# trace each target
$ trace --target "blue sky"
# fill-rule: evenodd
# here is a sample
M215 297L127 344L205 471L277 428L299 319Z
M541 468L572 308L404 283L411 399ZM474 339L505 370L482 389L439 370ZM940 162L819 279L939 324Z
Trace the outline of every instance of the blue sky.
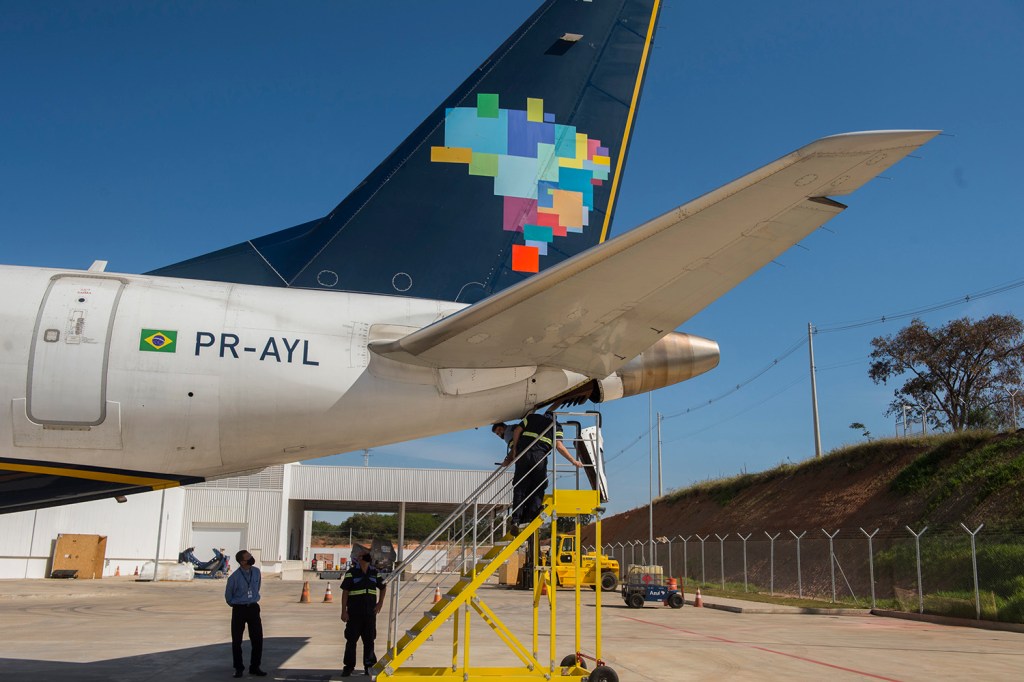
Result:
M718 340L722 365L703 377L654 393L653 410L674 416L664 422L665 487L672 488L711 477L761 469L813 455L806 347L799 349L754 382L700 410L684 412L750 378L802 338L810 321L821 328L906 311L1021 279L1020 159L1024 157L1024 5L1018 2L866 1L856 3L806 2L669 3L664 7L613 227L615 235L824 135L866 129L941 128L947 133L849 198L850 209L688 322L680 329ZM342 198L537 6L537 2L432 2L0 3L0 92L0 263L85 269L95 259L109 259L111 271L141 272L321 216ZM823 445L828 450L860 439L847 425L863 421L876 436L893 433L893 421L883 416L894 387L876 386L866 377L870 338L899 330L893 322L815 336ZM648 398L643 396L603 405L614 512L642 504L648 491L647 440L622 451L648 429ZM493 462L500 445L486 429L374 450L370 465L479 467ZM1024 316L1020 289L922 316L930 323L1003 312ZM362 464L361 452L328 458L341 464Z

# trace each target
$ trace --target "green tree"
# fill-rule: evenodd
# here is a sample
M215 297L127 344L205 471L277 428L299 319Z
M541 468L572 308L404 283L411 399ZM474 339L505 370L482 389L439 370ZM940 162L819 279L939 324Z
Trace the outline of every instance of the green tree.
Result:
M871 433L863 423L857 422L852 422L849 427L851 429L862 431L861 435L871 442L872 438Z
M869 377L877 384L908 375L906 381L896 389L887 414L902 413L905 404L910 407L914 416L920 419L926 412L928 421L936 428L947 426L955 431L977 426L986 426L999 419L1009 407L1006 391L1019 388L1022 377L1022 351L1024 347L1024 322L1014 316L996 314L976 321L966 318L951 321L941 327L931 328L917 318L893 336L873 338Z

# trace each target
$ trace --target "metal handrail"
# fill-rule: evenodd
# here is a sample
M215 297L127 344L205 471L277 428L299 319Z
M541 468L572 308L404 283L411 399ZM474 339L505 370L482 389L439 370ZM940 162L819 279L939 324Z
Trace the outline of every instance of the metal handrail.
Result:
M594 412L572 413L554 412L551 424L524 447L519 447L515 457L507 464L500 465L431 533L384 579L386 585L395 584L390 591L390 601L388 631L388 649L398 645L398 622L430 597L443 578L444 573L439 571L402 605L400 597L403 576L407 573L417 559L446 532L452 530L461 518L463 522L457 533L453 533L448 541L433 549L438 553L432 560L433 567L443 554L446 562L453 569L464 575L471 574L480 558L479 530L481 525L478 508L482 505L494 511L499 507L496 500L515 484L512 480L502 486L494 486L508 468L512 466L543 437L551 433L551 450L556 452L558 440L575 442L583 440L580 422L561 422L566 425L575 424L580 430L576 438L558 439L555 429L561 416L586 416L595 420L600 429L602 415ZM556 477L560 472L557 457L551 457L551 479L553 487L557 486ZM546 476L535 489L523 496L520 506L530 499L535 492L548 483ZM544 457L535 462L525 475L532 473L535 467L542 465L546 467L548 458ZM457 560L452 564L452 548L462 546ZM484 534L495 534L498 525L484 527ZM574 467L578 489L580 468ZM489 499L483 500L486 491L494 487ZM471 524L465 521L471 510L474 516ZM585 466L596 467L597 452L594 462ZM513 514L517 509L510 506L508 511ZM491 513L491 519L498 521Z

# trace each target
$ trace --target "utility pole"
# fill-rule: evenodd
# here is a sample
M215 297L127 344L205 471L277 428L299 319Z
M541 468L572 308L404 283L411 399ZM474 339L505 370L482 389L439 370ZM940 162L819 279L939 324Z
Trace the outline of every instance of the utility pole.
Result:
M648 392L649 400L649 430L648 434L649 448L649 537L650 557L654 555L653 501L654 497L653 492L653 470L654 466L653 451L653 401L652 392Z
M658 451L657 449L658 461L658 495L659 497L663 496L662 457L662 433L661 428L663 415L659 412L657 415Z
M820 458L822 454L820 431L816 385L816 376L812 335L813 333L813 326L809 321L808 326L808 338L810 369L812 407L815 447L815 457Z
M369 465L370 449L364 449L363 452L364 463L364 467L368 467Z

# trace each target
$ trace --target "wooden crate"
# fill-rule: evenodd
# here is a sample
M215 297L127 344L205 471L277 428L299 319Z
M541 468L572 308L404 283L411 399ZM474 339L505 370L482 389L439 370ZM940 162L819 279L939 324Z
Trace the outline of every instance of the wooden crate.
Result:
M91 579L102 578L107 540L106 536L82 534L58 534L53 553L51 570L77 570L77 579Z

